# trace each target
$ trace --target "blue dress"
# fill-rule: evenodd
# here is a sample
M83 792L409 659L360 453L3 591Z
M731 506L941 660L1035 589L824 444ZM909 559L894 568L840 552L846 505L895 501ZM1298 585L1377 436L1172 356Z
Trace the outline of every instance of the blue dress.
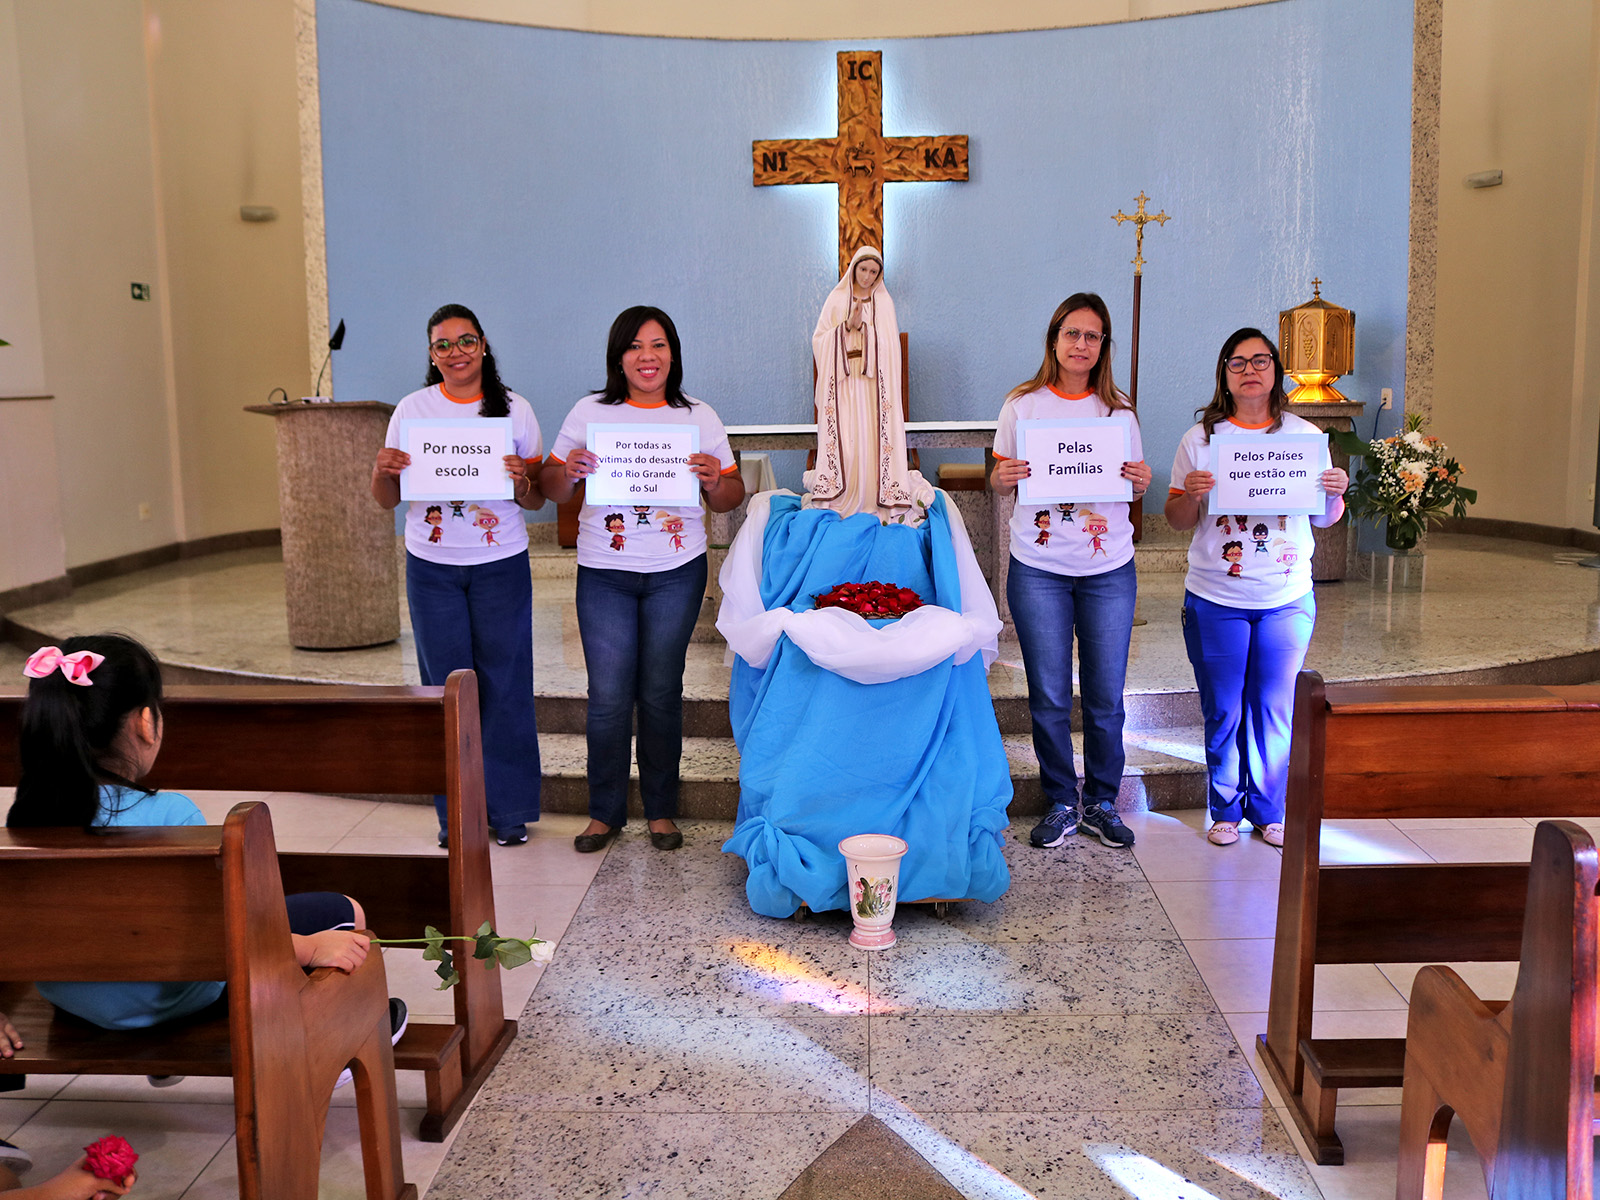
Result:
M791 915L801 903L816 911L848 908L845 863L836 846L843 837L866 832L894 834L909 844L900 868L900 900L939 898L997 899L1010 885L1001 850L1012 786L981 655L957 664L956 654L916 674L880 683L860 683L818 666L785 634L761 669L736 656L730 689L730 714L741 757L741 796L735 832L723 847L748 863L747 895L754 911L777 918ZM960 578L944 496L940 493L922 526L885 525L869 513L843 518L829 509L801 509L798 496L774 495L761 549L761 601L765 608L807 612L814 596L842 582L882 581L912 588L928 603L961 612Z

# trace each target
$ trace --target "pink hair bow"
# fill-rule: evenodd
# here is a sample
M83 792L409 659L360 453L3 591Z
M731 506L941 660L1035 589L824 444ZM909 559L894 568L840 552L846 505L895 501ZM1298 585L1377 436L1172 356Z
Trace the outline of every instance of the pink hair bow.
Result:
M91 686L90 672L104 661L103 655L87 650L64 654L55 645L41 648L28 658L23 668L24 675L33 678L45 678L53 671L59 669L69 682L78 686Z

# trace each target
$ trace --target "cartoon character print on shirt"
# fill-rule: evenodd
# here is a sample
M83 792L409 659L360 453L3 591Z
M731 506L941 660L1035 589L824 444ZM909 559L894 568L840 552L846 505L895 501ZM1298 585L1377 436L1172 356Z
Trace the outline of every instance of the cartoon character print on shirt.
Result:
M1047 549L1050 537L1050 515L1048 510L1038 510L1035 515L1034 522L1039 531L1038 535L1035 539L1035 544Z
M636 526L650 526L650 505L634 505L632 509L636 517Z
M607 514L604 519L604 527L611 535L610 546L612 550L620 552L624 549L626 540L622 531L627 526L624 514L617 512Z
M656 519L661 520L661 530L670 536L674 553L682 550L686 544L682 535L685 527L684 520L680 515L663 510L658 510L655 515Z
M1240 578L1242 574L1242 566L1243 546L1241 541L1234 540L1224 543L1221 554L1222 559L1230 564L1227 573L1229 578Z
M1066 524L1075 524L1073 516L1077 506L1072 502L1063 502L1056 506L1063 519Z
M1086 511L1081 514L1082 518L1082 530L1091 540L1091 560L1095 555L1108 556L1103 540L1109 529L1107 517L1094 512Z
M469 506L467 512L476 514L469 523L481 530L481 536L486 546L499 546L494 533L500 522L499 516L490 509L475 504Z
M1250 531L1257 553L1267 553L1267 544L1269 533L1266 523L1256 523Z
M466 501L462 500L448 502L452 510L451 515L452 519L464 519L464 513L463 511Z
M1280 549L1275 561L1283 565L1283 574L1287 580L1293 573L1299 557L1298 547L1291 541L1286 539L1276 539L1273 544L1274 549Z
M430 505L426 508L424 520L426 524L431 527L428 538L429 544L439 544L442 539L442 530L443 514L441 505Z

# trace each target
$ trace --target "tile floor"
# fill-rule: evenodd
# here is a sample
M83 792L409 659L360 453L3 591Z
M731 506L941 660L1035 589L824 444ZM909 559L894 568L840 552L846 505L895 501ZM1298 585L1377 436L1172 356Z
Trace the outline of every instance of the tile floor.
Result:
M450 1144L417 1142L421 1079L401 1074L407 1176L437 1200L491 1195L776 1197L829 1144L868 1111L882 1119L969 1197L1326 1198L1373 1200L1392 1195L1398 1094L1347 1092L1340 1114L1347 1166L1309 1167L1275 1094L1256 1077L1252 1042L1264 1025L1279 853L1252 837L1223 850L1204 843L1202 812L1128 815L1140 841L1130 856L1080 836L1049 852L1026 846L1028 820L1010 828L1011 891L996 904L902 909L898 948L872 956L849 947L842 913L781 922L752 915L743 901L743 863L719 852L728 824L686 821L684 850L661 855L635 829L599 856L576 856L569 842L582 817L547 817L526 848L492 848L500 929L559 938L555 962L507 975L507 1013L521 1016L520 1036ZM228 1083L195 1079L158 1092L139 1079L34 1077L27 1091L0 1097L0 1134L28 1147L42 1165L53 1165L102 1132L122 1132L145 1154L140 1195L199 1199L236 1194ZM411 852L432 845L432 813L415 806L276 794L267 797L283 845ZM1437 821L1336 823L1325 848L1349 860L1436 860L1525 856L1530 823ZM1414 963L1319 968L1317 1033L1383 1036L1401 1033ZM328 1122L322 1195L355 1198L362 1194L351 1097L343 1093ZM449 1011L417 953L389 952L390 981L420 1020ZM1477 1162L1464 1142L1450 1155L1450 1196L1483 1196ZM1474 964L1462 973L1489 997L1510 994L1512 968ZM197 794L208 819L218 820L239 794Z

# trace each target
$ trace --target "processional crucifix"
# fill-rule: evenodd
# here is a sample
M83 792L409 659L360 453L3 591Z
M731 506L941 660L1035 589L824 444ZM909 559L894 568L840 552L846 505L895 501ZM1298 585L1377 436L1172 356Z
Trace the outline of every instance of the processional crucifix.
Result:
M968 141L965 135L885 137L882 130L881 51L839 51L837 57L838 135L830 138L758 140L752 143L755 186L812 183L837 183L839 190L839 272L842 277L853 253L865 244L884 252L884 183L968 180Z
M1136 253L1132 261L1134 269L1132 316L1130 335L1130 366L1128 396L1136 409L1137 400L1142 274L1142 240L1145 224L1153 222L1163 226L1170 217L1163 210L1155 214L1148 214L1145 207L1149 198L1141 191L1136 198L1136 214L1130 215L1119 210L1112 218L1120 225L1126 222L1134 222L1136 231ZM1142 499L1137 499L1131 505L1129 513L1136 543L1142 539Z

